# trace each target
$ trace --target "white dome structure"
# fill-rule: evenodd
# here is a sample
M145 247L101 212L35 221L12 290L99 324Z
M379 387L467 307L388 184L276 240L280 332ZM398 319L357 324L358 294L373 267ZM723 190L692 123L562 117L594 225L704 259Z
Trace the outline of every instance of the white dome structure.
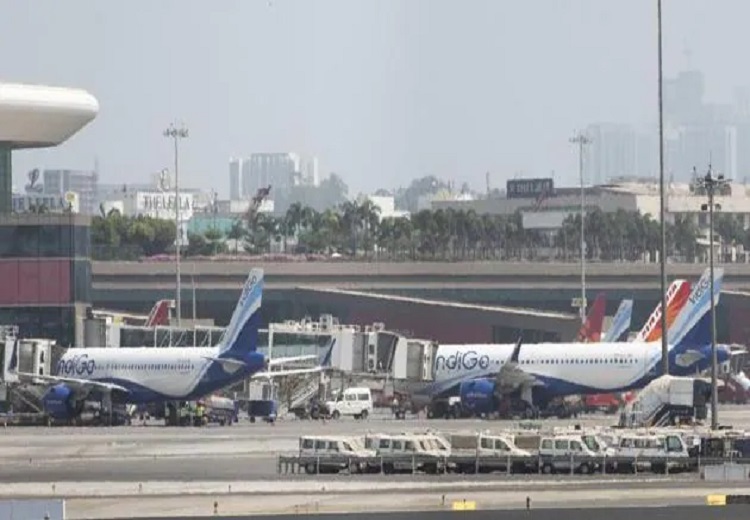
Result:
M0 213L10 213L12 206L11 186L12 182L11 155L12 150L19 149L57 146L66 141L95 118L99 110L99 104L94 96L83 90L47 86L6 83L0 82Z

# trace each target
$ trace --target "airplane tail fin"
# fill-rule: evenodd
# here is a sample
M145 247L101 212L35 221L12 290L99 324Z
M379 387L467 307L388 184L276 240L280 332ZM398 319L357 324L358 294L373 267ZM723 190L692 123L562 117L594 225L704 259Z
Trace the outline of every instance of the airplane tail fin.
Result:
M669 331L673 322L679 313L686 304L691 292L691 287L690 282L680 279L676 279L671 283L666 292L667 312L666 316L667 326L667 331ZM662 336L661 324L662 310L661 303L659 303L635 338L635 342L650 342L659 341Z
M633 299L624 299L621 303L612 321L611 325L602 342L616 342L618 341L629 332L631 323L633 304Z
M145 326L150 328L162 325L168 325L169 321L169 313L171 300L160 300L155 303L150 312L147 320Z
M262 269L252 269L245 283L240 297L229 324L225 332L219 347L219 353L221 357L237 358L242 359L248 352L257 350L258 332L260 325L260 312L262 297L264 273Z
M678 315L675 320L674 326L668 330L668 343L673 346L678 345L682 348L707 345L711 342L710 314L712 298L710 287L710 269L706 269L699 281L694 287L687 302ZM714 268L714 283L713 304L718 306L724 274L723 268Z
M583 325L581 326L576 339L577 342L596 342L600 341L606 307L606 298L604 293L599 293L596 298Z

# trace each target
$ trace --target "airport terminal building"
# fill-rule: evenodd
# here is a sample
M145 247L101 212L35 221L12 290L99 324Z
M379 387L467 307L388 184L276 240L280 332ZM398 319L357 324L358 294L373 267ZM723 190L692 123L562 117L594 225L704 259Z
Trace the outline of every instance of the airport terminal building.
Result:
M19 332L26 337L44 337L54 339L61 345L76 345L77 324L90 302L91 274L89 220L71 211L60 214L14 213L12 189L12 151L20 149L52 147L64 142L95 118L98 111L98 101L83 90L31 85L0 83L0 280L0 323L19 326Z

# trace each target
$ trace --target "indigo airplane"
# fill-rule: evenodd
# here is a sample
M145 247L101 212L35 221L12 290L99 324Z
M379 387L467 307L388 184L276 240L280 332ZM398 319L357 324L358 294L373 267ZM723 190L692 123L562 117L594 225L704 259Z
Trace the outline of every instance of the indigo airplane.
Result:
M500 403L510 402L531 414L536 413L537 408L546 407L552 399L571 395L621 392L642 388L661 373L661 342L589 343L545 343L522 345L521 340L514 344L439 345L434 368L434 382L420 392L424 398L426 392L431 398L458 394L463 410L478 414L489 413L497 410ZM669 336L669 362L672 375L690 375L707 369L710 365L711 354L710 339L710 279L707 271L692 292L686 304L677 317ZM724 271L718 267L715 271L714 301L718 302ZM718 346L719 363L729 360L729 349L725 346Z
M257 345L263 285L263 271L255 268L249 275L228 326L218 345L213 347L185 347L159 348L147 347L125 348L69 348L57 364L54 375L40 375L17 372L18 359L17 342L9 364L9 371L17 375L21 382L51 385L41 399L45 410L55 420L68 420L79 416L86 400L93 395L101 395L117 404L137 404L195 400L248 377L291 375L319 371L320 367L271 371L273 366L311 358L317 356L300 356L269 360L256 349Z

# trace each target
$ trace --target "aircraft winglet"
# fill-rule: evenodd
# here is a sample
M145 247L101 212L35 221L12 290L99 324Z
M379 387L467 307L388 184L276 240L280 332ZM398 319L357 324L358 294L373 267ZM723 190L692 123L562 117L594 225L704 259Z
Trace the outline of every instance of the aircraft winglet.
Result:
M520 351L523 339L520 335L514 347L514 349L511 355L510 360L511 363L517 363L519 358Z

